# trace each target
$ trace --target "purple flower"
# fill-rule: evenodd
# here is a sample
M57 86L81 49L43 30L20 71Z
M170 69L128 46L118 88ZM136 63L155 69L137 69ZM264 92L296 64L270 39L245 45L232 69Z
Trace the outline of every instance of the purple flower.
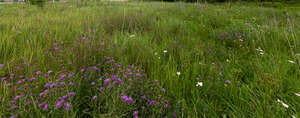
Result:
M102 87L98 90L102 91L106 88Z
M57 102L55 108L56 106L56 109L60 108L64 103L64 100L63 99Z
M68 86L72 86L74 84L71 82L69 82Z
M38 71L34 74L39 75L41 74L41 71Z
M67 98L66 94L65 96L62 96L63 101L64 100L67 99Z
M14 110L18 108L18 107L14 105L14 106L11 107L11 110Z
M42 107L45 103L46 102L42 102L42 103L38 105L38 107Z
M68 78L72 78L74 75L74 73L69 73L68 76Z
M166 92L166 89L164 88L161 89L162 92Z
M44 111L48 110L48 106L50 105L46 104L45 104L43 108Z
M232 82L230 80L226 80L225 82L226 84L230 84Z
M135 112L134 110L133 116L134 118L138 118L138 115L139 111L137 109Z
M154 80L154 82L158 83L158 80Z
M91 85L94 86L95 84L95 82L91 82Z
M96 99L97 97L98 96L93 96L92 100L93 99Z
M57 46L59 47L55 47L55 50L57 50L61 47Z
M106 87L109 89L113 87L110 85Z
M104 81L106 84L110 82L110 78L105 79Z
M24 81L21 80L16 83L18 85L22 83Z
M100 46L103 46L105 44L103 43L99 43Z
M198 76L197 78L196 76L196 80L199 80Z
M176 116L177 118L176 113L172 113L172 118L176 118Z
M17 114L10 116L10 118L17 118Z
M74 92L71 92L70 91L69 96L73 96L77 93Z
M84 36L82 39L83 40L87 40Z
M71 106L72 105L68 102L64 104L65 106L66 111L69 111Z
M121 97L121 98L124 102L129 103L133 103L134 101L132 98L124 95L122 96Z
M49 74L53 72L54 71L50 70L47 72Z

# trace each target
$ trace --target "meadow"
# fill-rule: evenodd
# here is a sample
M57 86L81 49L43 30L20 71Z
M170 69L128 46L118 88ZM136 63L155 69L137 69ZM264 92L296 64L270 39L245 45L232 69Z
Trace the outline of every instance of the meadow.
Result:
M211 4L203 3L185 3L177 2L173 3L157 2L87 2L83 3L67 2L63 3L46 4L43 9L33 5L21 4L0 5L0 118L94 118L109 117L176 118L194 118L198 117L209 118L251 118L255 117L278 118L300 118L300 9L294 8L276 8L236 3Z

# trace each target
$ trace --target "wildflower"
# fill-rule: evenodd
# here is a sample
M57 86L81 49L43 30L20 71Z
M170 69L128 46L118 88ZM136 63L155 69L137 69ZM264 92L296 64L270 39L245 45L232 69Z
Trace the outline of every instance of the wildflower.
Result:
M133 101L134 100L130 97L123 95L122 97L121 95L121 99L125 102L128 103L132 103Z
M133 116L134 118L138 118L138 113L139 111L137 109L135 112L134 110Z
M71 92L70 91L69 96L73 96L77 93L74 92Z
M69 111L71 106L72 105L68 102L67 102L64 104L65 106L66 111Z
M94 86L95 84L95 82L92 82L91 85Z
M158 83L158 80L154 80L154 82Z
M176 113L172 113L172 118L176 118L176 116L177 118Z
M102 91L106 88L102 87L98 90Z
M110 79L111 78L108 78L103 81L107 84L108 82L109 84Z
M299 93L295 93L296 96L300 96L300 91Z
M73 84L74 83L70 82L69 81L68 86L72 86Z
M100 46L103 46L105 44L103 43L99 43Z
M42 102L42 103L38 105L38 107L42 107L45 103L46 102Z
M131 35L128 37L132 38L136 36L135 35Z
M175 73L179 76L181 75L181 72L179 72Z
M48 110L48 106L50 105L46 104L45 104L43 108L44 111Z
M74 75L74 73L69 73L68 76L68 78L72 78Z
M289 63L293 63L294 65L295 61L289 60L288 60Z
M230 80L226 80L225 82L226 84L230 84L232 82Z
M166 92L166 89L164 88L161 89L162 92Z
M277 99L277 102L281 103L285 108L288 108L289 106L283 102L281 100Z
M296 116L294 115L292 115L292 118L296 118Z
M96 99L97 97L98 96L93 96L92 100L93 99Z
M14 106L11 107L11 110L14 110L18 108L18 107L14 105Z
M106 87L109 89L113 87L110 85Z
M203 82L197 82L196 86L198 86L202 87L203 86Z
M17 114L10 116L10 118L17 118Z
M54 71L50 70L46 73L50 74Z
M196 76L196 80L199 80L198 76L197 78Z
M83 40L87 40L84 36L82 39Z
M162 51L165 53L167 53L167 50Z
M58 101L55 106L56 108L57 109L61 107L64 103L64 102L63 98L62 100Z
M41 71L38 71L34 74L39 75L41 74Z

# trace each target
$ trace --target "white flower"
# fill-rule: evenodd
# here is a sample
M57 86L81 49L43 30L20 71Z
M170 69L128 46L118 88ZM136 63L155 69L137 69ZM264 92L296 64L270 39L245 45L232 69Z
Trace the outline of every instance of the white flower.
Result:
M181 72L179 72L175 73L179 76L180 76Z
M230 62L230 60L228 59L226 59L226 62Z
M281 100L277 99L277 102L281 103L285 108L288 108L289 106L283 102Z
M135 35L131 35L128 37L132 38L136 36Z
M300 96L300 91L299 93L295 93L296 96Z
M294 115L292 115L292 118L296 118L296 116Z
M167 53L167 50L162 51L165 53Z
M262 55L265 53L261 52L259 53Z
M256 50L260 52L264 52L263 51L259 46Z
M203 82L197 82L196 86L198 86L202 87L203 86Z
M295 62L291 60L289 60L287 61L294 64Z

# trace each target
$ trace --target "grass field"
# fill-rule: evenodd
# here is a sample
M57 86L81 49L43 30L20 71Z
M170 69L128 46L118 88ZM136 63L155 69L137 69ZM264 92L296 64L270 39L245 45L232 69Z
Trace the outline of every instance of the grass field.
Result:
M228 3L215 5L209 4L143 2L97 2L80 3L66 3L48 4L42 9L38 7L22 4L0 5L0 117L41 118L79 117L83 118L98 117L149 117L154 118L163 117L167 118L172 117L244 118L249 117L283 118L300 117L300 9L260 7L259 6Z

